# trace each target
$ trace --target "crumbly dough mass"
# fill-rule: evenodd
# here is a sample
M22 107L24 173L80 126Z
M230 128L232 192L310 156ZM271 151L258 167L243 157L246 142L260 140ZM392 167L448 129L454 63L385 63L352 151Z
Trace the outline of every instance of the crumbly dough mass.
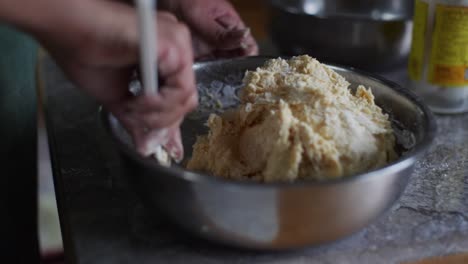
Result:
M370 89L359 86L354 95L348 88L350 84L340 75L311 57L305 55L286 60L280 58L267 61L264 66L254 71L248 71L244 79L244 87L241 94L241 103L237 108L219 115L213 114L208 118L209 134L198 137L193 149L193 154L187 165L187 169L209 173L218 176L233 179L252 179L265 182L282 181L293 181L299 179L308 179L325 180L363 172L383 165L395 158L395 140L389 119L374 102L374 97Z

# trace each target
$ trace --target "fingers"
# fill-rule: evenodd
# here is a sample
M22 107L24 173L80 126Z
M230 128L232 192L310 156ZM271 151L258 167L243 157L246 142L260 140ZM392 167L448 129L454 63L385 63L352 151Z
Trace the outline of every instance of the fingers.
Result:
M191 111L196 107L198 100L196 94L195 94L188 98L180 100L181 98L185 98L185 96L180 94L181 91L172 91L170 92L163 92L159 95L151 96L141 96L133 98L122 105L114 106L112 111L118 111L123 117L134 120L140 124L135 125L141 129L151 130L155 130L170 126L180 119L187 113Z
M195 76L192 68L193 64L193 57L190 32L188 28L183 24L176 21L170 20L163 17L158 17L158 67L160 76L164 81L164 85L176 89L167 89L168 94L169 92L175 90L179 90L181 96L185 97L187 99L196 93L195 82ZM165 12L157 12L163 14Z
M158 36L157 49L159 77L164 81L157 95L150 95L144 94L107 106L116 116L130 133L133 139L137 151L145 157L159 152L162 145L170 156L177 160L183 159L183 150L180 137L179 125L185 115L196 107L198 102L198 96L196 90L194 73L192 68L193 64L193 54L191 48L191 37L188 28L182 24L171 14L159 11L157 16Z
M259 49L256 41L250 33L244 40L241 44L241 49L244 51L244 55L247 56L251 56L258 55L259 53Z
M182 122L181 115L176 113L174 116L180 116L176 121L160 119L168 116L166 115L159 115L154 112L141 115L119 109L112 109L112 111L117 118L121 121L123 125L131 135L136 149L141 155L146 157L157 153L162 146L169 156L177 162L180 162L183 158L184 153L183 148L180 130L179 126ZM154 104L150 104L150 107L154 107Z
M245 27L244 23L229 2L224 0L198 0L194 1L179 1L177 12L178 16L193 30L193 43L195 54L194 54L197 59L204 57L224 55L229 57L233 55L238 56L254 55L258 53L258 48L256 42L251 34L249 29Z
M258 55L258 47L256 43L250 44L242 44L241 47L229 50L221 49L217 49L203 41L195 41L194 42L195 60L200 61L227 58L231 58L249 56L253 56Z
M174 14L167 12L161 11L163 12L157 12L157 15L159 19L165 20L169 21L173 23L178 23L178 20Z
M152 130L143 130L134 119L129 119L121 114L116 114L116 116L122 123L125 128L130 132L136 149L139 154L145 157L148 157L152 155L159 154L159 159L162 156L160 152L161 146L165 152L166 151L168 156L177 162L179 162L183 159L184 153L180 130L179 125L180 127L181 120L178 121L171 126L167 128Z
M225 40L229 38L229 33L245 29L245 27L242 21L232 6L228 1L220 0L198 0L196 1L181 1L179 11L179 15L195 32L212 45L217 45L224 44Z
M184 150L182 142L181 133L179 126L175 126L169 129L168 139L167 142L163 145L164 149L168 152L169 156L175 160L177 162L181 162L184 156Z
M133 135L134 142L137 152L141 154L142 156L147 157L156 154L160 153L160 149L168 140L168 129L162 129L160 130L154 130L149 132L138 134Z

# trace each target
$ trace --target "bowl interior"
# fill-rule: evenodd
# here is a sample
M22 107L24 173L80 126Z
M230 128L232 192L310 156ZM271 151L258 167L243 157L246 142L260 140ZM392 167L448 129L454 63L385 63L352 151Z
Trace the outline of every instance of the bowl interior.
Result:
M196 111L187 116L182 126L182 135L185 152L185 161L191 157L193 145L198 135L205 135L209 130L205 125L208 116L212 113L220 113L237 105L239 101L237 95L242 86L242 80L246 70L253 70L262 65L269 58L257 57L250 58L199 63L194 66L197 80L197 87L199 92L200 104ZM402 157L413 154L429 143L435 131L435 127L432 116L425 106L409 91L393 83L350 69L329 65L334 70L345 77L351 84L350 88L354 89L361 84L372 89L377 104L390 116L397 139L399 151ZM122 143L132 149L131 139L116 119L110 116L109 122L111 133Z
M332 0L272 0L271 2L275 7L280 8L293 13L297 13L317 16L318 17L341 17L363 19L369 19L381 21L386 21L405 20L411 18L413 14L413 1L407 0Z
M195 143L197 135L204 135L209 131L205 124L210 113L221 113L227 109L237 106L238 102L237 95L242 87L242 80L246 70L254 70L265 62L265 58L250 58L237 60L230 62L224 61L196 64L195 69L200 100L200 107L193 113L188 116L182 126L183 141L186 152L186 159L190 158L193 144ZM393 83L382 80L357 71L337 66L328 65L334 70L346 78L351 84L350 88L354 90L360 85L371 88L375 96L376 103L389 115L397 138L398 150L402 155L406 155L425 139L428 129L427 117L419 104L409 91Z

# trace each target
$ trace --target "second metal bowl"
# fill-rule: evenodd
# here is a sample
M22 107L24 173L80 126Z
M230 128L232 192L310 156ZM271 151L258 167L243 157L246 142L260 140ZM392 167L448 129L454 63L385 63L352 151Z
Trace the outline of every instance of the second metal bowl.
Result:
M269 30L273 41L278 47L282 54L287 55L309 54L323 61L355 67L373 71L387 70L406 63L407 57L410 51L412 29L413 1L408 0L277 0L271 0L272 15Z
M188 171L178 166L167 168L161 166L154 160L141 158L134 149L128 136L117 120L110 115L103 113L103 122L108 134L122 154L127 164L127 176L134 184L136 190L147 202L149 210L160 209L180 226L192 233L204 238L225 244L254 249L286 249L326 243L351 234L363 228L387 210L399 197L405 188L418 158L430 144L435 134L435 125L433 117L429 110L409 91L393 83L366 74L342 67L329 66L350 81L353 89L359 84L371 87L376 99L376 103L389 113L397 130L406 132L399 135L399 142L408 149L399 159L382 168L341 179L322 182L308 181L300 181L293 183L278 183L266 184L232 181ZM216 90L239 84L246 70L253 70L264 63L266 58L253 58L201 63L194 65L198 86ZM196 136L206 132L205 122L207 116L193 116L186 119L182 127L183 139L186 152L189 156Z

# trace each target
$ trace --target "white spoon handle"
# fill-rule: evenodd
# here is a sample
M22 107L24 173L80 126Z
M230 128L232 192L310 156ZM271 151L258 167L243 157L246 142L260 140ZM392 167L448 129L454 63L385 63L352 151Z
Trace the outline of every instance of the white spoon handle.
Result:
M138 13L139 23L140 47L140 59L144 93L152 95L158 93L158 83L157 60L157 37L156 14L155 10L156 4L156 0L136 0Z

